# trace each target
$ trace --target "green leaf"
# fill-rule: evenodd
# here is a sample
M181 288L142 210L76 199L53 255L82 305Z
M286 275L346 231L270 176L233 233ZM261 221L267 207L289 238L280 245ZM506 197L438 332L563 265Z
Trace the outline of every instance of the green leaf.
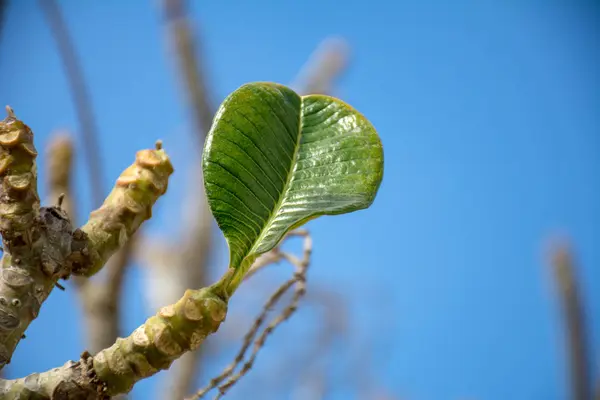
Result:
M203 169L206 192L210 208L229 245L231 275L227 290L233 292L251 264L257 256L274 248L288 231L318 216L348 213L369 207L374 200L383 176L383 149L377 133L369 121L350 106L337 99L321 95L300 96L287 87L272 83L251 83L243 86L228 96L218 110L207 138L203 158Z

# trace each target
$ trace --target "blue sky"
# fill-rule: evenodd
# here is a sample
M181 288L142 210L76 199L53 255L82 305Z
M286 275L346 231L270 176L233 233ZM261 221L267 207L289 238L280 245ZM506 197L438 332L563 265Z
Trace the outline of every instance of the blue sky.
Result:
M385 175L378 197L370 210L344 216L323 218L309 224L316 242L310 280L335 288L349 298L354 331L373 341L374 372L385 387L412 400L457 399L565 399L567 391L561 320L546 260L547 241L558 233L571 239L577 252L593 343L600 344L600 73L600 11L589 2L477 1L302 1L231 1L195 2L192 12L203 39L203 52L215 103L245 82L264 80L289 83L317 44L329 34L344 36L352 48L352 63L334 93L368 116L380 133L385 148ZM88 80L100 129L106 191L140 148L150 147L161 137L179 172L190 165L196 143L168 50L157 2L61 1ZM78 127L57 50L35 1L11 1L0 41L0 103L9 104L35 131L38 149L43 150L53 129ZM78 356L83 347L74 292L54 292L15 354L11 377L48 369ZM184 172L175 175L168 195L161 200L150 229L177 232L172 213L177 212L186 181ZM152 312L144 307L138 269L129 273L125 326L131 331ZM84 164L80 157L76 173L81 219L91 210ZM600 346L593 346L595 377L599 378ZM152 381L135 390L141 399L154 388ZM223 269L227 257L221 242L221 254L216 260ZM290 322L282 336L301 324L301 320ZM340 393L335 398L352 398L352 393ZM44 171L40 170L42 194Z

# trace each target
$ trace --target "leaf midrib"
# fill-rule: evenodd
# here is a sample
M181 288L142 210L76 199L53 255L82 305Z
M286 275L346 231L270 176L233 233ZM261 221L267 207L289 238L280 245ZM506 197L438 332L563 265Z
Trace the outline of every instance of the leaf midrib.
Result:
M278 215L282 204L290 187L290 184L298 164L298 157L302 135L304 108L304 98L300 96L300 109L298 125L298 133L294 149L294 153L292 159L292 166L289 171L278 201L273 209L273 211L261 232L244 258L246 258L254 253L260 246L266 234L270 230L268 229ZM281 92L280 88L276 89Z

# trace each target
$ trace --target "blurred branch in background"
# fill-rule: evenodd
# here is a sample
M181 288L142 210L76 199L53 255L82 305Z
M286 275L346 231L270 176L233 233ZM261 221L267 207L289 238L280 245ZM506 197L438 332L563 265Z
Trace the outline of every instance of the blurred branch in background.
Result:
M198 288L208 285L208 264L211 254L212 240L212 221L203 189L200 157L215 111L205 78L206 74L201 60L198 56L198 41L194 40L194 34L187 16L188 12L186 0L163 0L161 6L168 39L178 66L181 87L193 121L198 148L198 161L188 177L190 192L186 193L186 204L181 219L182 230L176 242L157 240L168 244L155 248L163 250L164 254L153 259L144 256L152 282L159 283L165 280L171 280L168 292L163 289L148 287L147 298L161 301L151 305L155 308L174 302L189 288ZM187 353L174 364L167 376L161 398L168 399L183 399L195 386L195 380L200 372L200 359L204 350L200 349ZM138 249L142 252L151 247L146 243ZM161 296L156 297L156 289L164 292Z
M295 80L291 85L299 94L330 94L334 84L343 72L347 69L349 58L349 45L343 38L335 37L330 37L322 41L303 67Z
M77 53L58 4L55 0L40 0L39 4L57 45L72 95L85 152L85 158L88 171L88 183L91 188L93 207L99 206L104 199L103 180L103 169L99 149L99 136L89 94ZM84 310L88 350L93 353L110 346L120 334L120 301L125 270L130 261L131 249L135 242L135 235L110 260L103 275L92 280L75 277L74 282L79 294ZM50 195L54 199L61 193L65 193L65 206L74 226L76 226L76 212L72 195L71 180L73 156L73 145L67 136L62 135L55 138L48 150L48 167Z
M312 239L306 230L298 230L289 233L287 237L299 236L304 238L303 255L301 259L287 252L277 251L282 257L295 267L294 276L279 287L269 299L245 336L242 347L235 357L233 362L223 370L223 372L211 380L208 385L198 391L187 400L196 400L203 397L214 388L218 388L218 394L215 399L219 399L225 395L229 389L233 386L251 369L259 351L264 345L267 338L278 326L289 318L296 310L300 300L306 292L306 273L311 261L312 247ZM260 329L270 311L288 291L291 287L295 287L293 296L288 306L283 309L259 334ZM253 341L254 346L247 361L242 364ZM241 365L240 369L236 373L236 369Z
M102 165L99 152L98 131L92 108L90 97L78 56L58 4L55 0L40 0L39 3L47 23L55 40L71 92L74 105L79 123L79 130L82 135L86 158L88 162L89 181L93 202L92 207L100 206L104 198Z
M7 0L0 0L0 40L1 42L3 28L8 2Z
M74 146L70 135L66 132L56 132L52 137L46 150L47 162L46 170L48 171L48 181L49 193L47 203L54 204L60 196L63 196L62 208L72 220L75 219L75 212L71 176L73 161Z
M565 243L555 246L552 252L552 263L555 281L557 285L559 298L562 308L566 334L568 342L568 352L570 359L571 399L576 400L588 400L592 398L592 390L590 376L590 364L586 330L585 313L582 297L576 275L576 267L571 249Z
M199 45L201 41L195 40L191 25L187 16L188 12L187 2L183 0L162 0L163 15L167 29L169 40L174 50L179 68L183 88L191 109L198 137L199 147L201 154L206 135L210 128L215 111L206 82L206 74L202 62L198 61Z

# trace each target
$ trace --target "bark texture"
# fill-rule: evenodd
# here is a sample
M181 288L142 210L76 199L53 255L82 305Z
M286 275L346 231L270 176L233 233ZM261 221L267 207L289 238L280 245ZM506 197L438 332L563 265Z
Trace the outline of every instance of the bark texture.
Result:
M152 376L161 370L168 369L172 362L188 351L197 349L207 336L215 332L224 320L227 312L227 302L216 295L211 287L198 290L187 290L182 298L174 304L163 308L126 338L118 338L115 344L92 357L86 351L78 362L70 361L61 367L20 379L0 381L0 399L5 400L102 400L120 394L129 392L139 380Z
M0 122L0 229L4 250L0 266L0 368L8 364L15 349L29 325L37 316L43 303L59 280L68 278L71 274L91 276L102 268L110 256L127 243L143 222L151 217L151 208L160 196L166 192L169 177L174 170L160 143L152 150L143 150L138 152L135 163L125 170L117 180L115 187L98 210L91 213L89 220L82 228L73 230L68 214L59 205L41 208L37 188L36 152L31 129L16 117L12 109L7 107L8 116Z
M0 278L0 368L9 363L13 353L28 326L37 316L41 306L59 279L69 275L70 265L66 260L70 252L72 238L71 225L67 215L58 207L40 208L37 190L36 150L33 143L33 134L30 128L17 118L11 108L7 108L8 116L0 124L0 231L2 238L4 253L1 261Z

